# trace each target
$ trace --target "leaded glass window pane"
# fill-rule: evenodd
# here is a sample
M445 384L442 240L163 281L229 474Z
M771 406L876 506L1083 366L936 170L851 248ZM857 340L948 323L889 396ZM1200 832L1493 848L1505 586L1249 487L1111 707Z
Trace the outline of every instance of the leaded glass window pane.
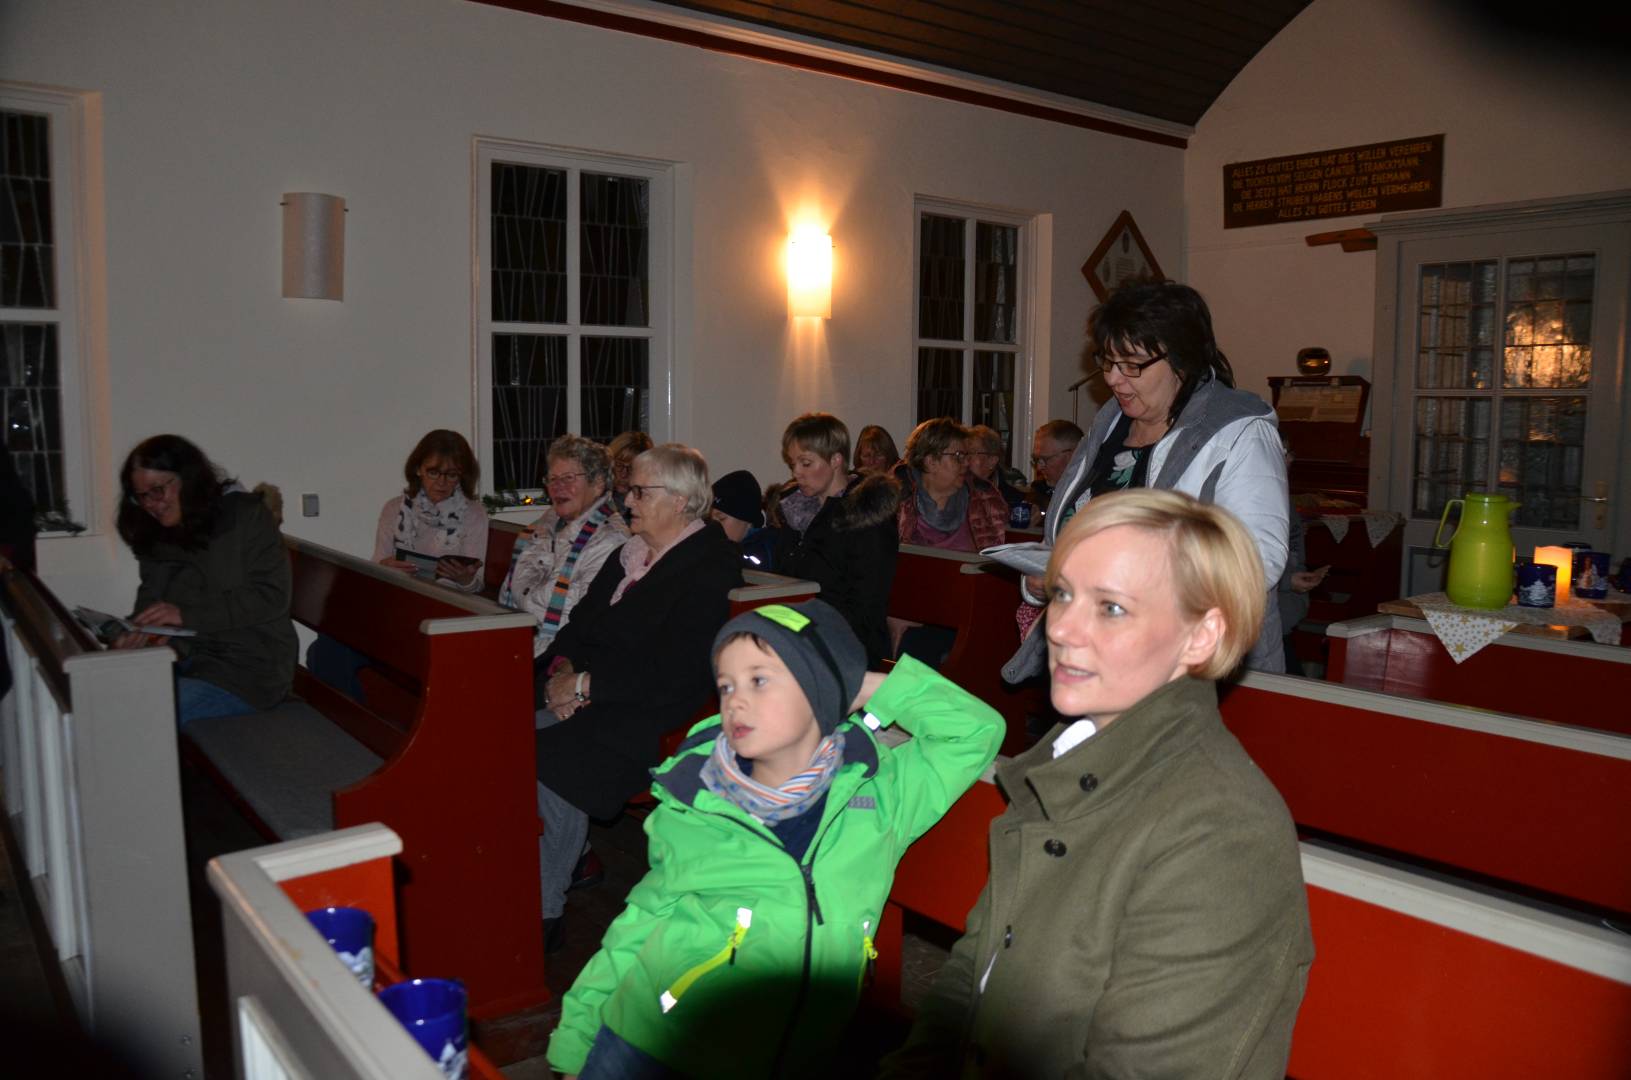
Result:
M1012 343L1016 340L1016 313L1018 293L1018 227L979 222L976 226L974 339L981 342Z
M54 236L51 209L49 116L0 110L0 182L4 188L4 205L0 209L0 307L55 308Z
M1511 259L1507 265L1507 309L1505 323L1503 386L1511 388L1575 389L1589 387L1592 361L1591 330L1595 269L1593 254Z
M650 342L647 338L585 336L582 342L582 374L581 387L582 435L604 442L628 430L649 431L649 364Z
M646 179L583 173L580 177L580 320L586 325L613 326L646 326L649 322L649 183Z
M918 337L940 340L964 340L964 220L923 213L920 228L919 308Z
M996 430L1002 437L1005 461L1010 460L1014 414L1015 354L1006 352L977 351L974 355L974 378L972 424L984 424Z
M1413 478L1413 513L1419 517L1437 517L1448 499L1461 497L1469 490L1485 490L1488 475L1491 401L1486 397L1423 397L1416 398L1415 434L1416 444Z
M564 323L567 319L567 270L566 247L567 209L566 170L496 162L492 168L492 252L491 289L494 322Z
M514 491L540 486L549 441L567 430L566 402L567 386L567 338L561 335L493 334L493 421L494 475L492 480L494 491Z
M1522 503L1513 520L1518 525L1553 528L1574 527L1580 525L1581 491L1587 400L1584 396L1509 397L1501 402L1500 415L1498 491Z
M3 345L3 364L0 368L0 424L17 473L31 494L37 512L67 514L62 428L62 389L56 324L11 322L0 324L0 341Z
M1424 389L1486 389L1491 385L1493 362L1493 333L1498 263L1487 261L1429 265L1422 268L1419 322L1417 386Z
M963 353L960 349L920 348L918 352L918 388L917 415L920 421L933 418L946 417L961 420Z

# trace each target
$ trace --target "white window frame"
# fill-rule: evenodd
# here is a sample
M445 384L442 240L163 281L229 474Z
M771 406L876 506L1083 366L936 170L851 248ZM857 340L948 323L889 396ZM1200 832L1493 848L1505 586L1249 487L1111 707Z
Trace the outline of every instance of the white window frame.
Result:
M658 444L674 439L676 270L677 236L682 225L677 202L677 163L490 137L478 137L473 141L472 186L473 423L475 448L483 470L482 492L492 493L495 461L490 440L493 433L492 396L493 334L501 333L564 336L567 340L567 432L581 432L581 343L584 336L645 338L650 342L648 369L651 437ZM495 322L492 318L491 280L486 271L491 259L491 169L496 162L567 170L567 321L559 323ZM648 325L643 327L586 325L581 323L578 232L580 189L575 176L583 171L640 177L649 180ZM532 486L517 493L537 497L542 489Z
M90 322L97 292L90 275L100 264L99 221L92 216L100 207L100 116L98 95L26 84L0 82L0 106L9 111L47 115L50 122L50 152L56 306L52 308L0 307L0 322L56 324L61 395L61 436L68 517L85 525L90 536L104 531L107 512L96 496L99 454L94 444L88 358L103 340L98 327ZM45 537L70 535L66 533L43 533Z
M1010 465L1024 469L1030 450L1029 433L1035 428L1037 386L1041 385L1036 358L1047 306L1048 276L1044 259L1050 246L1044 224L1045 215L995 206L920 195L914 199L912 263L913 285L911 317L912 340L909 414L915 427L919 394L918 357L922 347L962 351L963 355L960 415L972 423L975 352L1007 352L1015 355L1013 436ZM987 223L1019 228L1018 301L1016 308L1016 340L1013 344L973 340L976 276L973 271L978 227L964 229L964 305L963 338L956 340L926 338L919 335L921 294L921 225L924 214L963 219L970 224Z

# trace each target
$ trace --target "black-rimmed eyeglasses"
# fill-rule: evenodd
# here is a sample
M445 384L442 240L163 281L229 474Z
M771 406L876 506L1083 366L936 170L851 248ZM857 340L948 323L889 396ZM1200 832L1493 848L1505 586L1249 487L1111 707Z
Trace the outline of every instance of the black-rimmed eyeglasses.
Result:
M1113 367L1118 369L1122 375L1128 378L1139 378L1145 369L1168 359L1165 354L1154 356L1147 360L1141 361L1112 358L1110 354L1099 352L1094 354L1093 359L1101 375L1107 375Z

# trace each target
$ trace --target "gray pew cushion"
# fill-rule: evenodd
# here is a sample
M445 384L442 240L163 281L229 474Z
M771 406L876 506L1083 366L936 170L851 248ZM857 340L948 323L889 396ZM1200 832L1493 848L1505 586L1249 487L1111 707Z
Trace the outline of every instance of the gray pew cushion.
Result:
M291 699L271 710L233 716L199 719L190 722L182 735L196 746L262 821L282 839L297 839L333 829L332 793L364 778L377 769L383 760L306 703Z

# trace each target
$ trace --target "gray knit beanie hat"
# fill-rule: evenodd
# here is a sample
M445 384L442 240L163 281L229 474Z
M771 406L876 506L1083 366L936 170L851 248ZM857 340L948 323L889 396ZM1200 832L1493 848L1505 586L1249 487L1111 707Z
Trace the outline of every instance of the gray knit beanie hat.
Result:
M714 639L711 654L715 662L724 643L735 634L750 634L764 640L789 669L809 703L823 735L829 734L849 715L850 705L858 694L867 670L866 652L846 620L831 606L818 599L792 605L771 604L744 612L726 622Z

